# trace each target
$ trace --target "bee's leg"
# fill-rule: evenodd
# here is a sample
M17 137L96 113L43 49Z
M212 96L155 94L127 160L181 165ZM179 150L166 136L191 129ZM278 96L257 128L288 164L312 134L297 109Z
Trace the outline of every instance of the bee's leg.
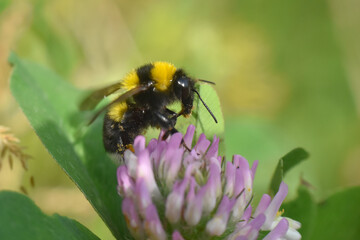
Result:
M165 109L168 114L169 114L171 118L173 118L177 119L181 114L182 113L177 113L167 108ZM162 140L165 140L169 135L173 135L174 133L179 132L174 128L171 129L166 131L163 137L162 136ZM191 151L191 150L185 143L183 138L181 142L181 143L185 148L186 150Z
M163 136L162 139L162 140L166 140L169 136L174 134L178 132L177 129L173 128L171 129L166 131ZM181 142L181 146L182 144L186 150L190 152L191 150L192 149L188 147L185 143L183 138L182 138Z
M163 139L166 139L169 135L177 132L177 130L175 128L177 118L176 117L176 113L174 113L170 110L168 109L164 109L166 110L158 111L154 111L153 114L152 125L156 127L156 126L161 128L161 129L165 130L165 135L164 133Z
M179 115L175 112L167 108L165 108L166 113L168 114L170 118L177 118L178 116Z
M184 141L183 137L181 143L187 151L191 152L191 148L188 147Z
M174 128L176 124L176 118L172 117L166 112L154 111L153 114L153 124L151 125L158 126L165 130L170 130Z
M162 140L166 140L169 136L175 134L173 133L179 132L174 128L171 129L166 131L163 136L162 139Z

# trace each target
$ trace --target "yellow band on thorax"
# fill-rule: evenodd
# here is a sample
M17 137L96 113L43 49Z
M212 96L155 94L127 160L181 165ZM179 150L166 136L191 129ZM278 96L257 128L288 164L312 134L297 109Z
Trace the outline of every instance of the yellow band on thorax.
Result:
M165 62L155 62L153 63L153 67L151 70L151 76L155 83L155 88L160 91L164 91L168 90L168 89L171 84L171 82L176 71L176 67L173 64Z

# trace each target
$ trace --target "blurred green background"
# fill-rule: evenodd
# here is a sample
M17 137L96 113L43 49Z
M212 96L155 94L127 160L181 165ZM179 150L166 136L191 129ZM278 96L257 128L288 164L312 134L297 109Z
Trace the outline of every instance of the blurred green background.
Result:
M282 1L278 0L226 1L171 1L65 0L60 1L50 0L0 0L0 124L11 128L33 158L29 163L29 171L25 172L17 162L12 171L5 162L0 172L0 189L10 189L19 191L20 186L25 186L30 197L47 213L59 213L78 220L103 239L111 239L110 233L81 193L50 157L31 128L10 93L7 81L12 71L6 60L10 51L15 51L20 57L32 60L48 67L80 88L87 88L103 86L118 80L128 71L145 63L157 60L170 61L178 67L184 67L190 75L216 82L216 89L220 97L226 122L225 130L227 158L234 154L241 154L251 162L260 160L254 190L259 196L266 191L273 171L280 157L295 147L303 147L312 154L309 160L292 170L285 180L290 186L289 199L293 198L300 181L304 180L314 186L310 189L318 201L343 188L360 184L360 67L360 16L358 12L360 2L354 0ZM30 175L35 177L36 186L31 188L29 182Z

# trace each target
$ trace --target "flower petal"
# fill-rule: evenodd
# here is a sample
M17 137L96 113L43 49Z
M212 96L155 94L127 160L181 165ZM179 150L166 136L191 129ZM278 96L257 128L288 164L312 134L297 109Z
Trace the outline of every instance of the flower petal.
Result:
M252 166L251 169L251 173L252 179L254 182L254 179L256 171L259 161L257 159L256 161L254 161Z
M212 211L213 210L215 206L217 201L217 197L221 194L221 181L220 170L217 165L212 163L210 166L208 181L204 187L205 189L205 193L203 201L203 211L208 213Z
M144 181L150 194L150 195L158 197L160 196L160 193L154 177L152 166L149 155L149 152L145 149L138 154L138 160L137 173L136 175L137 179L144 179Z
M225 194L230 197L232 197L234 192L235 180L235 169L234 165L230 162L226 162L226 166L225 177L226 181L225 182L225 187L224 194Z
M174 151L174 155L171 159L171 162L167 162L167 165L165 171L165 180L166 184L169 188L172 187L173 183L178 176L178 174L181 168L182 161L183 149L178 149Z
M175 231L172 235L172 240L185 240L182 236L178 231Z
M132 196L135 189L135 185L133 181L129 175L128 176L128 171L127 167L122 165L117 170L117 176L119 187L119 192L121 195L129 197Z
M208 140L204 134L201 134L194 148L197 153L202 156L206 153L207 150L210 145L210 141Z
M166 240L166 234L163 228L158 215L156 208L153 204L152 204L148 206L146 210L145 223L145 230L150 239L165 240Z
M265 221L266 218L264 214L260 214L259 216L252 220L251 221L251 222L244 224L239 223L233 234L230 235L229 239L246 239L253 240L257 239L259 231L261 227Z
M142 151L145 149L145 143L146 141L144 136L140 135L135 138L133 148L134 146L135 154L137 155Z
M231 200L226 196L224 196L220 204L214 217L208 222L206 226L206 230L210 235L211 236L220 236L226 229L229 216L233 205L233 201L229 201Z
M209 159L213 157L217 157L218 153L219 142L219 138L218 138L215 136L214 135L213 141L207 152L205 157L208 159Z
M278 240L285 236L286 233L289 227L289 223L288 222L284 217L277 225L263 240Z
M173 190L168 196L166 202L166 208L165 215L167 218L171 223L175 223L179 221L181 216L181 213L183 208L184 196L185 190L188 184L188 183L187 179L184 179L181 183L177 184L174 184L174 186Z
M126 220L127 225L133 236L134 236L139 239L145 238L144 237L144 231L142 227L142 224L136 210L135 204L133 202L130 198L124 198L122 202L122 211Z
M271 200L271 198L268 194L264 194L261 199L258 205L254 214L254 217L258 216L259 214L264 213L266 209L267 209L270 204Z
M186 133L183 138L184 140L185 145L189 148L192 148L192 144L193 138L195 131L195 126L193 125L189 125L187 129Z
M204 188L203 186L198 192L195 197L193 201L188 202L184 217L188 225L193 226L197 224L200 220L202 215L203 207L203 198L205 194L206 190L205 186Z
M279 190L276 194L275 196L264 213L266 217L266 220L262 228L262 230L271 230L271 226L279 209L288 192L288 188L286 184L283 181L280 185Z
M124 153L124 161L126 168L127 166L128 172L128 173L132 178L136 178L136 174L138 162L137 157L132 151L128 150L127 149Z
M145 216L145 212L148 206L152 204L152 200L149 192L144 179L140 178L142 179L137 179L135 191L136 203L141 215L144 217Z

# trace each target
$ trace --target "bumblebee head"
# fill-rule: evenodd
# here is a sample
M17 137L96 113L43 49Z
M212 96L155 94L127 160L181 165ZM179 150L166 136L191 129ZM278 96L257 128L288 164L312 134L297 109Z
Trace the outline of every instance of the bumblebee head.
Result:
M173 77L173 89L177 99L178 99L184 103L182 104L192 104L194 97L194 93L192 90L195 86L195 81L186 75L183 71L184 70L178 69L175 73Z
M175 72L173 79L174 82L173 89L177 98L182 102L182 115L186 116L190 115L192 110L194 98L194 93L196 93L202 103L213 118L217 124L217 120L209 108L202 99L199 93L196 89L195 86L195 82L197 81L209 83L214 83L204 80L195 80L189 77L180 69Z

